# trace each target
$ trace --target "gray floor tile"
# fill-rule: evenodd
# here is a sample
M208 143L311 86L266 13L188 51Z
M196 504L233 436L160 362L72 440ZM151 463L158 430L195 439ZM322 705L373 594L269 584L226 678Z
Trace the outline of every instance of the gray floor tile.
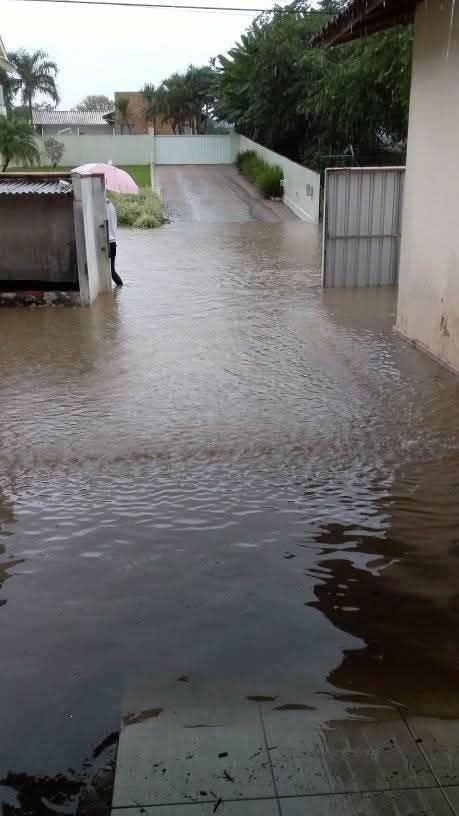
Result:
M275 795L258 709L249 705L219 712L213 707L207 711L194 708L165 712L124 728L121 733L118 751L113 806L154 805L203 801L207 799L235 799L264 797L269 798Z
M389 721L365 723L353 721L344 721L337 723L323 723L306 712L263 712L268 744L271 749L272 764L279 795L289 795L380 790L436 786L435 780L408 729L401 719Z
M410 717L408 721L421 749L425 754L441 785L459 784L459 719L445 719L422 717Z
M281 808L282 816L452 816L451 811L440 790L419 790L417 791L391 791L368 794L347 794L305 797L281 800Z
M213 816L214 812L214 804L210 804L198 803L200 804L182 805L168 805L155 807L120 809L115 808L112 812L112 816ZM270 800L258 800L235 802L222 802L218 807L216 812L217 816L279 816L276 800L272 799Z
M448 800L455 815L455 816L459 816L459 787L445 787L444 790L445 795Z

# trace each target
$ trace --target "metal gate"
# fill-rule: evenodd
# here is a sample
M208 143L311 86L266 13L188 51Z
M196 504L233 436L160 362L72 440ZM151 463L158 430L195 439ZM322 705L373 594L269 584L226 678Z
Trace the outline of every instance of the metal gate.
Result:
M405 167L370 167L366 168L330 168L326 170L323 227L322 287L366 287L396 285L398 276L399 250L404 179Z

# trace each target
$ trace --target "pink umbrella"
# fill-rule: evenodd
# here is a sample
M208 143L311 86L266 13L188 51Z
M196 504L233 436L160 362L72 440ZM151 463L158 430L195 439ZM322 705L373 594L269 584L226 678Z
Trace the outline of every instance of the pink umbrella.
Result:
M88 163L75 168L71 171L83 175L90 175L103 173L105 178L105 183L106 189L115 192L135 195L139 193L139 189L137 185L129 174L123 170L111 164L99 163Z

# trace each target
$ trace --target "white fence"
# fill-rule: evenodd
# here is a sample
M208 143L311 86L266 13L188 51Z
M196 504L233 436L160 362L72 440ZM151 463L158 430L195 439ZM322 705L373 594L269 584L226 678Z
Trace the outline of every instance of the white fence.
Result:
M160 135L154 137L154 164L162 165L230 164L234 161L238 147L238 136L230 135L200 135L180 136Z
M239 141L238 150L255 150L260 157L272 164L277 164L282 168L284 175L284 203L296 213L301 220L318 223L319 217L320 183L320 175L258 144L243 136L238 136Z
M153 138L149 135L95 135L61 135L54 137L64 144L64 153L60 165L64 167L75 167L82 164L92 162L106 162L111 161L115 164L124 165L150 164L153 152ZM49 164L44 148L43 139L37 140L43 164Z
M405 167L344 168L326 169L323 228L322 286L327 287L360 287L396 285L398 276L399 254L403 192Z

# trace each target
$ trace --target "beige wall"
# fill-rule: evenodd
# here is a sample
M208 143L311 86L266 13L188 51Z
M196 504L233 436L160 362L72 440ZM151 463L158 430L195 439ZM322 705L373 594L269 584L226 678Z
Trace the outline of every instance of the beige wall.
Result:
M418 7L416 15L410 114L399 279L397 330L446 363L459 371L459 50L459 2L454 9L454 0L425 0Z

